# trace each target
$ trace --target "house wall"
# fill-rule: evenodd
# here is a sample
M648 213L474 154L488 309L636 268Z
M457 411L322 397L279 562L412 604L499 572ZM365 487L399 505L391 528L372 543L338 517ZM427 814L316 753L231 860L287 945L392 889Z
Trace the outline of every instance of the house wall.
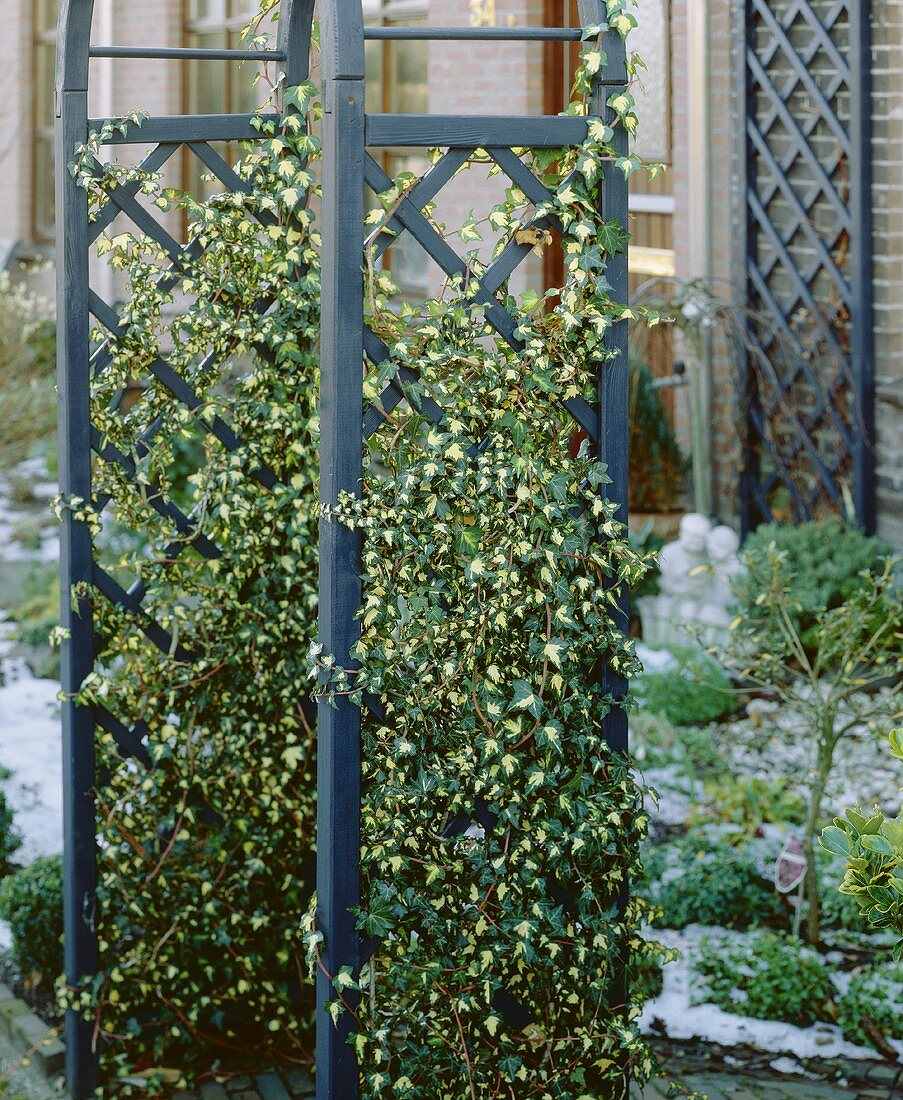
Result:
M903 550L903 69L900 62L903 39L903 0L873 0L872 23L873 135L874 322L876 378L877 479L878 532L899 548Z
M446 42L430 44L429 61L429 113L490 114L504 112L512 114L538 114L543 112L543 80L542 47L539 43L498 43ZM477 219L485 218L493 206L502 200L509 182L503 174L489 179L486 167L476 166L452 180L441 192L435 216L451 230L458 230L472 210ZM496 0L494 7L478 5L490 21L500 26L540 26L543 20L543 0ZM471 14L463 0L429 0L429 23L435 26L467 26ZM513 275L509 286L514 294L541 287L541 262L531 255ZM495 241L493 232L485 227L485 244L480 250L481 259L488 259ZM443 284L444 275L431 263L430 286L433 291ZM458 252L475 247L450 237L450 243Z

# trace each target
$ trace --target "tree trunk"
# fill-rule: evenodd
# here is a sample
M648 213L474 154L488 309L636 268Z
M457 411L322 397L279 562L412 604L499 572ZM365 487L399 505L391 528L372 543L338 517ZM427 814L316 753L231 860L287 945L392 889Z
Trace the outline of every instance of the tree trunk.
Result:
M816 864L816 854L817 848L815 836L821 816L821 808L826 785L832 767L834 746L832 721L830 725L830 735L826 737L827 729L822 730L822 741L819 746L816 771L810 790L808 809L805 823L804 852L807 863L805 887L808 904L807 931L806 940L815 946L820 940L820 906L818 892L818 878Z

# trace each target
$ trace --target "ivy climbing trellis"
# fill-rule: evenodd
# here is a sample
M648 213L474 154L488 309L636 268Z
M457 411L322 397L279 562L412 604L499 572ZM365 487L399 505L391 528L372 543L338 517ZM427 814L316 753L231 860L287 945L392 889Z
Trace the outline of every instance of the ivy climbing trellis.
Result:
M96 739L102 733L113 737L121 755L143 768L151 764L142 715L115 714L115 702L87 706L77 698L92 670L102 641L97 635L89 592L126 614L148 642L177 661L185 658L172 632L147 615L142 605L145 595L140 579L126 588L105 566L93 540L91 515L104 509L93 487L92 467L96 460L118 466L143 494L135 462L148 454L154 431L134 440L130 455L108 444L96 428L91 385L111 364L109 341L92 341L93 322L114 338L123 324L116 307L92 288L90 252L97 239L120 217L162 246L172 266L160 276L162 286L175 281L183 261L182 246L139 199L140 181L117 187L92 221L87 193L72 168L94 133L101 144L151 148L139 163L145 173L156 173L185 149L228 191L243 188L242 182L211 143L261 140L252 115L150 117L131 129L89 118L89 71L91 58L161 60L271 61L284 70L287 86L301 84L308 76L313 6L311 0L282 0L277 48L272 51L90 46L94 0L63 0L60 11L56 89L56 184L57 206L59 457L61 504L61 667L64 770L64 928L65 980L72 993L90 986L99 964L94 911L97 884L95 794L98 785ZM76 1098L91 1095L97 1083L98 1049L93 1024L72 1007L68 1010L65 1031L68 1087ZM213 561L219 548L196 535L194 519L160 493L147 496L149 506L174 525L180 536L165 551L172 560L190 548ZM200 400L190 384L161 355L150 368L157 385L189 413L198 411ZM209 425L198 419L200 430L212 432L227 453L239 450L243 443L228 424L219 418ZM275 483L270 470L247 470L266 487Z
M554 206L554 197L524 159L525 150L568 150L585 142L594 122L619 118L610 102L628 87L626 55L621 34L604 34L605 64L591 76L587 115L516 117L500 115L384 116L364 109L364 42L369 38L490 41L576 41L582 32L555 28L364 27L358 0L339 0L322 11L324 123L320 445L321 500L325 518L320 530L320 646L340 668L352 669L361 622L361 533L333 518L347 496L361 493L364 448L394 409L406 401L428 420L440 425L445 412L407 367L394 373L374 404L364 409L364 374L392 360L391 349L364 320L364 192L383 193L394 184L368 150L397 146L440 150L436 163L402 195L375 247L376 256L406 233L452 282L458 279L496 335L516 354L522 352L521 321L500 292L537 241L560 230L554 214L540 212L522 240L511 239L468 287L470 268L432 224L427 208L469 158L486 155L535 208ZM101 144L153 146L140 168L154 174L185 148L229 191L243 182L209 143L259 139L252 115L150 118L134 129L88 119L89 58L271 60L285 69L285 85L299 85L307 76L312 12L310 3L283 1L275 51L89 47L92 0L64 0L61 13L57 155L59 246L60 475L62 500L63 680L64 695L66 980L72 991L88 986L98 967L93 911L96 886L96 737L112 737L122 755L148 767L152 759L141 714L121 715L105 699L88 706L77 697L95 665L99 642L92 618L92 598L113 604L143 639L174 661L188 660L172 627L146 615L142 582L127 586L106 567L92 539L92 520L103 508L92 486L92 462L116 465L144 493L134 466L153 436L137 438L126 455L92 426L91 384L111 362L110 341L91 342L91 316L115 340L124 324L116 308L91 288L89 249L120 215L159 245L178 274L184 249L140 201L141 182L118 185L91 221L84 189L68 168L95 131ZM363 942L358 926L360 895L361 710L352 693L322 699L318 731L317 927L322 940L317 978L317 1087L319 1100L353 1100L359 1090L357 1058L350 1038L354 1013L329 1015L338 974L357 975L376 944ZM626 320L608 325L592 397L573 393L562 402L594 455L607 465L612 520L627 521ZM69 1009L66 1034L69 1088L84 1097L96 1086L96 1036L83 1016ZM219 549L196 530L193 517L162 493L149 493L144 501L179 532L164 554L173 561L187 549L215 560ZM613 702L603 721L604 740L614 754L627 749L623 673L607 666L587 670ZM200 412L197 393L162 354L149 366L156 383L191 414ZM626 174L612 166L600 191L600 220L624 227L627 222ZM605 277L613 302L626 301L627 259L623 242L605 255ZM198 420L227 452L240 452L243 442L225 420ZM604 27L608 12L601 0L585 0L579 13L583 26ZM498 997L492 1007L523 1030L530 1022L521 1004ZM609 142L614 156L626 156L626 128L614 125ZM617 615L626 622L625 595L613 579L611 597ZM276 480L266 467L249 466L246 473L268 487ZM624 879L614 889L615 909L622 915L628 903ZM621 942L615 954L623 977L629 946ZM612 1002L616 1013L626 1012L624 983Z

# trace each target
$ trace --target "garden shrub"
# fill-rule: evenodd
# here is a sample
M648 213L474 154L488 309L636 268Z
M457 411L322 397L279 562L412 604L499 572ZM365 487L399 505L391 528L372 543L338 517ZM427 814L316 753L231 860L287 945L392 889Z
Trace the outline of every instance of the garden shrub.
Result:
M839 890L854 901L863 918L875 929L888 929L898 937L894 950L894 958L903 962L903 814L889 820L877 806L867 815L859 807L846 810L845 818L834 818L834 824L821 832L821 845L825 850L846 860L846 871ZM891 731L890 738L891 751L896 759L903 761L903 728Z
M661 926L679 929L693 923L739 928L746 928L778 919L782 911L780 899L771 883L765 880L752 857L732 846L727 840L689 834L676 842L648 847L644 853L644 894L651 904L663 912L658 922Z
M832 1001L834 990L827 967L817 952L791 937L767 931L759 931L735 940L708 938L702 940L692 958L692 967L701 984L694 1003L710 1001L725 1010L759 1019L784 1021L802 1027L809 1026L818 1020L829 1018L828 1006Z
M14 812L8 804L5 792L0 791L0 870L8 867L12 858L22 845L22 837L16 825ZM10 773L6 769L0 768L0 778L9 778Z
M811 648L817 616L827 610L838 607L862 586L861 574L865 571L880 571L891 550L888 544L877 538L867 536L854 526L843 527L837 517L799 524L764 524L750 534L745 543L743 556L749 575L738 584L738 613L753 621L761 616L759 597L773 582L773 567L769 554L781 554L780 579L786 590L786 608L806 647Z
M875 1045L876 1035L899 1040L903 1039L903 961L890 964L884 963L864 968L854 974L846 990L839 998L839 1024L848 1040L866 1045Z
M73 999L110 1039L102 1048L105 1089L112 1092L135 1067L158 1067L191 1078L196 1072L312 1059L312 987L307 978L301 922L313 889L315 733L312 702L305 697L317 605L317 435L319 267L317 233L306 200L315 185L307 164L320 148L305 126L312 89L288 92L289 112L279 127L261 123L264 138L236 167L248 193L217 194L202 203L117 165L99 167L87 148L80 158L79 173L95 207L119 183L137 178L147 199L187 220L189 239L200 246L166 286L158 277L170 261L155 242L125 233L101 239L102 251L130 283L120 335L106 334L111 361L93 382L92 410L107 456L124 455L128 461L97 463L96 490L111 495L117 530L142 534L105 543L105 563L116 546L121 556L106 566L126 586L139 577L144 589L143 610L166 630L173 644L158 648L142 634L145 618L113 607L99 592L89 591L103 645L82 699L137 727L151 766L120 760L112 735L98 730L98 916L100 979ZM201 398L195 416L174 399L153 372L160 354ZM113 411L116 391L137 377L146 381L146 392L125 416ZM175 498L193 518L189 534L152 505ZM107 516L97 517L78 502L62 502L90 521L101 542ZM243 442L235 450L220 441L226 423ZM263 316L255 308L262 299L272 303Z
M51 304L29 292L6 271L0 271L0 423L3 427L0 437L0 469L7 470L29 456L33 449L41 445L48 449L55 444L56 410L55 377L55 328L51 319Z
M729 680L716 661L700 650L690 647L675 647L673 651L678 663L677 668L661 672L644 672L633 681L632 688L642 711L663 716L674 726L696 726L717 720L736 708L736 696Z
M681 450L658 391L655 387L652 372L645 363L632 362L629 377L629 414L630 420L629 457L631 474L629 504L631 512L652 513L673 511L678 508L685 486L690 462Z
M0 917L9 924L12 936L14 955L23 975L39 974L45 984L51 985L63 969L62 865L60 856L38 858L32 864L9 875L0 882Z

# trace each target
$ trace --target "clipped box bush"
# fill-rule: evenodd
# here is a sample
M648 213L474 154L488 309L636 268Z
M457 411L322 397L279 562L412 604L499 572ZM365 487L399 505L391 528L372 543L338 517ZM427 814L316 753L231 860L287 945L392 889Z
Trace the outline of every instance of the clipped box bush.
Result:
M0 881L0 917L9 924L12 934L14 955L23 975L39 974L46 985L51 985L63 969L62 863L59 855L38 859Z

